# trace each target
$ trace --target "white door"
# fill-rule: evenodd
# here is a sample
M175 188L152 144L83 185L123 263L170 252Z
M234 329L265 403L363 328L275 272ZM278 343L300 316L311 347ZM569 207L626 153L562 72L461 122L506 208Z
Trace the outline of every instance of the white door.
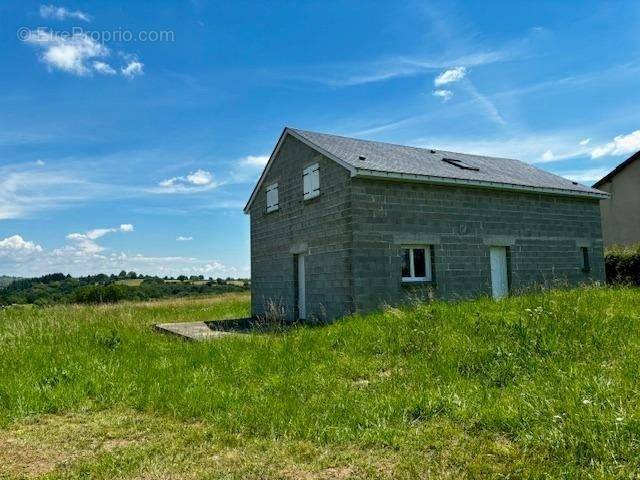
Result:
M306 306L305 283L305 257L303 254L299 254L298 257L298 298L298 309L299 319L306 319Z
M490 247L490 254L491 276L493 298L498 299L503 298L508 295L508 284L507 261L507 256L506 247Z

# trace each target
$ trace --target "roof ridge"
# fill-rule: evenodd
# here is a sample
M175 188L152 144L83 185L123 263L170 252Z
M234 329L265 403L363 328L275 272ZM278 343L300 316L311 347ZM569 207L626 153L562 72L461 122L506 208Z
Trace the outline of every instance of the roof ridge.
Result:
M478 153L469 153L440 149L433 147L420 147L412 145L403 144L366 139L317 131L300 129L292 127L285 127L300 134L307 133L342 138L348 140L354 140L369 143L374 143L396 147L408 148L423 151L428 151L433 150L437 153L442 153L489 158L501 160L506 160L519 162L527 165L534 166L524 161L514 158L489 155Z

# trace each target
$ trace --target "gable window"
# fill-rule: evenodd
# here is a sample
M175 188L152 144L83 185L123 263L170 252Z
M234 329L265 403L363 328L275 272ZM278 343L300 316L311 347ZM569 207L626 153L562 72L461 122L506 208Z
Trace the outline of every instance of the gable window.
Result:
M587 272L591 271L590 264L589 251L588 247L581 247L581 249L582 271Z
M267 187L266 194L266 213L272 212L278 210L279 206L278 191L278 185L279 184L275 183Z
M319 164L316 163L304 169L303 174L303 196L304 200L308 200L319 196L320 192L319 168Z
M406 246L401 248L402 264L402 282L409 282L432 281L431 250L429 246Z

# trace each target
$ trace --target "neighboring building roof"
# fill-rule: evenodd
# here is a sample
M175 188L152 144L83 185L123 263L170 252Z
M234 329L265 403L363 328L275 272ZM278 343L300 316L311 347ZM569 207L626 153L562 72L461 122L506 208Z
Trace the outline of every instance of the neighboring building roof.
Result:
M616 167L609 173L593 185L593 188L598 188L604 184L608 182L621 171L636 160L640 159L640 151L638 151Z
M294 137L348 169L354 177L390 178L396 180L472 186L486 188L536 192L541 193L597 198L608 198L608 194L536 168L519 160L467 154L363 140L290 128L285 128L244 210L247 212L286 136L290 135Z

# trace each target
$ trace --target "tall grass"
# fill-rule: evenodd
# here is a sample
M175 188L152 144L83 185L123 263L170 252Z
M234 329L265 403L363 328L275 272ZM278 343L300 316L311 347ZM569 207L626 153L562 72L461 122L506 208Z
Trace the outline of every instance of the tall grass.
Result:
M565 475L629 476L640 468L640 362L640 291L629 288L589 288L514 297L497 303L488 299L456 303L422 303L363 316L352 316L325 327L300 327L281 333L230 337L208 343L193 343L152 332L151 324L166 321L241 317L248 313L248 297L237 294L210 301L182 301L95 307L10 308L0 312L0 423L5 425L37 414L125 407L184 420L195 419L213 423L224 432L252 438L301 439L320 444L399 449L413 452L407 461L419 464L425 451L453 446L453 438L469 446L468 456L486 455L486 462L503 463L504 472L514 476ZM493 451L482 444L490 439ZM495 452L496 441L505 448Z

